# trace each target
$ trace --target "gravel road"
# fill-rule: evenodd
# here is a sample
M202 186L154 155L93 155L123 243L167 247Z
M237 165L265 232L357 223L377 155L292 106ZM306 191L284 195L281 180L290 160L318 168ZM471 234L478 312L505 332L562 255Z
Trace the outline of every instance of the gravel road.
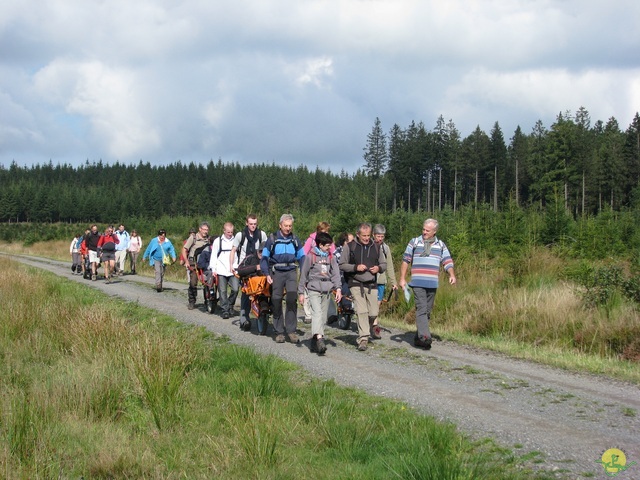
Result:
M207 313L201 303L192 311L187 310L187 284L166 282L164 293L156 293L151 278L125 275L107 284L102 280L92 282L71 274L69 263L13 256L17 260L98 289L109 295L156 309L186 323L202 326L215 333L228 336L233 343L249 346L260 353L273 354L300 365L313 375L378 395L403 401L417 410L441 420L451 422L473 438L489 438L521 455L538 451L533 460L538 468L556 472L558 478L608 478L599 462L606 450L616 447L625 453L628 464L638 462L617 476L623 479L640 479L640 387L599 376L572 373L445 341L435 342L430 352L411 347L412 334L383 329L383 339L371 343L367 352L358 352L355 347L356 332L327 328L327 353L323 358L309 352L310 333L307 325L299 322L299 330L304 334L300 344L276 344L271 336L258 336L254 324L252 332L243 332L238 328L237 317L227 320Z

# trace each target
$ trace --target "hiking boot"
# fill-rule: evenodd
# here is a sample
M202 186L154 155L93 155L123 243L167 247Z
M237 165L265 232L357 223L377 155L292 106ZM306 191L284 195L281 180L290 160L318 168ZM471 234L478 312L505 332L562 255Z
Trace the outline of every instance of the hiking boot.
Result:
M291 343L296 344L300 342L298 335L294 332L290 332L292 333L287 334L288 339Z
M188 305L188 310L194 310L195 308L195 303L190 302Z
M362 338L358 343L358 347L356 348L360 351L365 351L367 350L368 342L366 338Z
M320 355L324 355L327 349L324 341L323 337L319 337L316 341L316 346L315 346L317 354Z
M423 338L416 336L414 339L414 346L417 348L422 348L426 350L431 350L432 340L433 339L424 337Z
M91 280L94 281L98 280L97 279L97 275L96 274L92 274L91 276Z
M232 309L230 309L229 314L230 317L239 316L239 314L236 310Z
M162 292L162 285L160 284L156 284L156 291L158 292Z
M251 322L249 321L245 321L240 325L240 329L244 331L250 331L251 329Z
M372 338L375 339L381 339L381 329L379 325L374 325L371 327L371 331L370 333Z
M278 334L275 338L275 342L278 343L283 343L285 342L285 338L284 334Z
M230 317L229 313L227 312L223 312L222 317L224 319L229 319Z

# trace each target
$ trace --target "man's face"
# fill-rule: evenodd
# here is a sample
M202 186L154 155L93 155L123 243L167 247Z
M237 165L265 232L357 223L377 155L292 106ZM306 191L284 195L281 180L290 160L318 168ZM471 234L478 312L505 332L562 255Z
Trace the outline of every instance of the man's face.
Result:
M437 231L434 224L430 223L426 223L428 224L423 225L422 234L424 240L426 240L430 239L434 237Z
M369 243L371 239L371 228L364 228L359 231L357 235L359 240L361 244L365 245Z
M209 231L209 227L205 225L204 225L199 228L200 237L205 238L208 236Z
M246 222L246 226L247 226L250 232L254 232L257 229L258 223L257 219L248 219Z
M234 228L230 226L225 226L223 232L224 236L228 239L232 237L234 232Z
M91 232L94 234L96 234L98 231L98 227L95 225L94 224L91 228Z
M285 220L280 223L280 229L283 235L287 236L288 235L292 232L293 225L293 221L291 220Z
M120 225L118 229L120 233L124 232L125 228L124 225Z
M381 244L384 242L385 238L385 234L374 234L374 239L375 243L380 244Z

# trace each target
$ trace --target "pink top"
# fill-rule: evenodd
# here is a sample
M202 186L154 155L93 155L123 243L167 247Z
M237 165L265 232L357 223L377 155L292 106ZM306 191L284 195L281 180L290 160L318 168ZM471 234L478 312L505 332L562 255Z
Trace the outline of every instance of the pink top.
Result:
M305 242L303 248L305 255L308 255L311 250L316 246L315 237L316 239L316 232L311 233ZM332 254L335 252L336 248L334 244L332 242L330 249L330 253Z

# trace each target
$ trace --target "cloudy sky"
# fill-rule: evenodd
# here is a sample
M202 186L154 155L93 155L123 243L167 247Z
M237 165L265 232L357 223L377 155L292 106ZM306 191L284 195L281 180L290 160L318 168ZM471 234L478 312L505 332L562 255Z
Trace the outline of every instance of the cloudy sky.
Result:
M488 133L498 120L507 142L519 124L527 134L539 118L548 128L559 112L586 107L593 122L615 117L624 131L640 107L640 2L636 0L505 0L501 1L415 0L19 0L0 4L0 164L68 163L74 165L94 161L157 164L218 161L246 164L263 162L352 172L362 165L363 146L377 116L386 132L396 123L404 128L414 119L432 130L439 115L452 120L465 138L478 125Z

